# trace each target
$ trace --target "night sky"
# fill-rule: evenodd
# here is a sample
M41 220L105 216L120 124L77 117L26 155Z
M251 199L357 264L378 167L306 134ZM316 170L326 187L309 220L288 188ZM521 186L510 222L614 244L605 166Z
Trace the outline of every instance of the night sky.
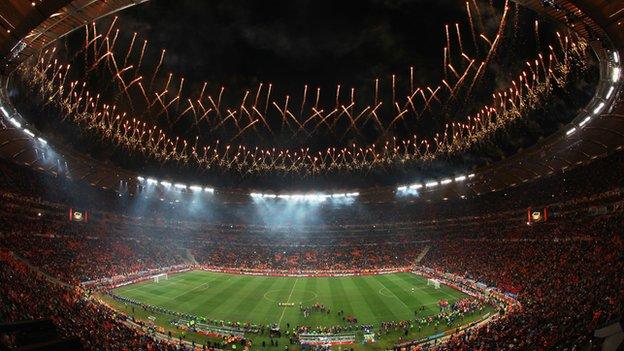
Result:
M346 0L342 1L322 0L318 1L300 0L279 1L229 0L200 1L188 0L155 0L121 13L120 20L128 34L137 31L150 40L150 46L167 48L167 69L189 77L225 84L229 88L254 88L258 81L271 82L285 92L299 92L304 84L329 88L339 84L358 87L369 86L374 78L395 73L406 73L409 66L415 66L418 80L423 83L432 78L441 78L442 49L445 40L443 27L449 20L460 21L466 17L461 2L433 0L411 1ZM157 55L151 55L152 60L158 60Z

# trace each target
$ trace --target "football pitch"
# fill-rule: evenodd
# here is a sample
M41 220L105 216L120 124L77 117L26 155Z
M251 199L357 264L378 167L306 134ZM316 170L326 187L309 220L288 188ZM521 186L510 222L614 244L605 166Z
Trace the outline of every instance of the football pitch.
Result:
M357 317L357 324L372 324L377 331L382 322L406 320L415 320L415 310L425 309L418 313L418 318L439 313L438 302L442 299L452 302L467 297L464 293L443 285L438 289L428 286L425 278L409 273L401 273L365 276L335 277L284 277L236 275L203 271L192 271L169 276L167 280L156 282L150 280L118 288L112 292L116 295L173 311L224 321L248 322L259 325L278 324L283 331L299 325L314 326L340 326L349 324L342 317L349 316ZM321 303L328 311L315 311L305 317L300 307L309 307ZM165 326L173 317L159 316L154 317L153 313L149 316L157 319L157 324ZM467 316L464 324L481 316ZM433 330L421 330L419 334L434 334ZM121 304L117 302L115 307L120 308Z

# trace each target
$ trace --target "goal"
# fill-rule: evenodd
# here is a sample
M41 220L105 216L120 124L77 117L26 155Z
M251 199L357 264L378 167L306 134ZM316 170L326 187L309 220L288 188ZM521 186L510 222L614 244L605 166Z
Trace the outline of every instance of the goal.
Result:
M168 280L168 275L165 273L161 273L163 274L159 274L155 275L152 277L155 283L157 283L161 280Z
M427 284L428 286L432 286L436 289L440 289L440 281L436 279L430 278L427 280Z

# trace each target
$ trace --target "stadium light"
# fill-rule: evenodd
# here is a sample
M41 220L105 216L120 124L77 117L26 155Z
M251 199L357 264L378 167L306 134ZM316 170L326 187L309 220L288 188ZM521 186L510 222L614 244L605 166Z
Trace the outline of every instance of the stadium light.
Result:
M169 182L165 181L161 181L160 184L166 187L170 187L172 184Z
M591 117L592 116L587 116L584 120L579 123L579 126L583 127L586 124L590 121Z
M417 190L423 187L423 185L421 184L413 184L409 186L409 189L416 190Z
M471 174L470 175L469 173L468 178L472 178L476 175L473 173Z
M610 99L611 96L614 91L614 87L612 86L611 86L607 94L606 95L606 99Z
M598 115L602 111L605 106L605 104L606 103L602 102L593 110L594 115Z
M359 192L326 194L324 193L298 194L267 194L261 193L253 192L248 195L253 198L265 198L278 199L297 201L323 202L327 200L332 198L334 199L350 197L355 197L359 196Z
M466 178L466 176L464 175L463 175L456 177L454 180L457 182L461 182L465 180Z
M6 118L10 118L10 116L8 112L7 112L5 108L0 106L0 109Z
M204 189L201 186L193 185L189 187L191 188L190 189L194 191L201 191Z
M616 51L614 51L613 54L613 58L615 63L619 63L619 53Z
M620 75L620 68L618 67L614 67L612 71L612 81L615 83L619 81Z
M572 128L566 132L566 136L567 134L568 136L572 134L576 131L576 128L574 127Z
M33 132L32 133L29 129L25 129L23 130L25 134L30 135L28 136L33 137L35 136Z
M137 176L137 180L138 180L142 182L146 179L145 178L141 176Z
M306 199L310 201L315 201L322 202L326 200L326 199L331 196L324 194L316 194L312 195L308 195L303 199Z
M448 184L452 182L452 179L448 178L443 180L440 182L443 186L444 185Z
M277 198L277 195L273 194L254 193L253 193L250 194L251 197L260 198Z
M438 186L439 185L438 181L430 181L425 184L425 186L429 188Z
M210 187L204 187L204 192L214 193L215 189Z
M180 189L185 189L188 187L185 184L177 183L174 186L175 188Z
M155 184L159 182L155 179L153 178L147 178L146 180L148 184Z
M43 144L47 144L47 141L40 137L36 138Z
M12 124L17 128L21 128L22 127L21 123L20 123L16 120L13 118L11 118L9 119Z

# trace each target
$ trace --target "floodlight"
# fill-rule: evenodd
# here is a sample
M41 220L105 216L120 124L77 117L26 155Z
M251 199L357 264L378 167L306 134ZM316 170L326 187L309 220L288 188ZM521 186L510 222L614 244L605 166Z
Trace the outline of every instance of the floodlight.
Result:
M583 127L586 124L590 121L591 117L592 116L587 116L584 120L579 123L579 126Z
M22 127L21 123L20 123L16 120L13 118L11 118L9 119L12 124L17 128L21 128Z
M2 111L2 113L3 113L5 117L9 118L10 116L8 112L7 112L5 108L0 106L0 111Z
M611 86L607 94L606 95L606 99L610 99L610 98L612 95L614 91L614 86Z

